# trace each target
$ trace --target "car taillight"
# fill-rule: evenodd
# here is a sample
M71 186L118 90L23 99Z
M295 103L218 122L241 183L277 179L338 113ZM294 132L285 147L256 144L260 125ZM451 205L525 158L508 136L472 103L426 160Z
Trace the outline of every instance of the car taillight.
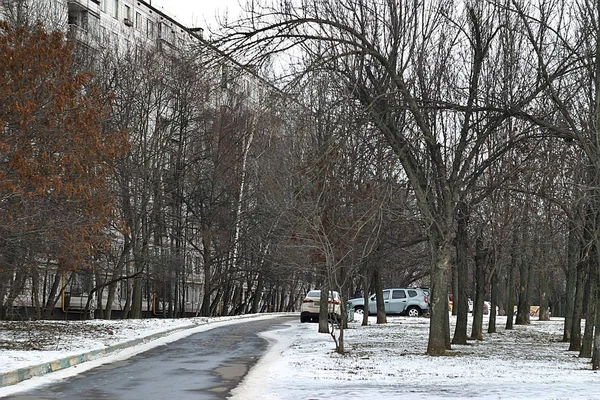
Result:
M311 303L314 301L311 299L305 299L304 298L303 303Z
M330 300L329 299L329 303L332 304L336 305L340 304L340 301Z
M428 303L428 297L426 296L424 296L424 302L427 303Z

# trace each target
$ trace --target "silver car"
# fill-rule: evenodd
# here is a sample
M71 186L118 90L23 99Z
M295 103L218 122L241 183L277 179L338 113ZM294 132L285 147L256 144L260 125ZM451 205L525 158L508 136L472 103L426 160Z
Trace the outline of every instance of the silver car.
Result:
M396 314L414 317L429 313L429 300L427 295L421 288L392 288L383 290L383 297L385 305L385 310L386 314ZM355 314L364 312L364 298L356 298L349 300L348 307L354 309ZM371 294L369 298L369 314L377 314L376 294Z

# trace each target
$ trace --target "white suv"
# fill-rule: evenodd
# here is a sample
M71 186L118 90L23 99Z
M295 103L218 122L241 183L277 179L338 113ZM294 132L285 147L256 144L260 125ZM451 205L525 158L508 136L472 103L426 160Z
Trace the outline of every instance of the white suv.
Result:
M310 290L303 301L301 308L300 323L308 322L313 320L318 321L319 318L321 290ZM334 291L329 291L329 308L328 306L329 313L329 317L337 320L341 320L341 298L338 292Z
M406 315L411 317L415 317L429 313L429 301L427 293L420 288L394 288L383 290L383 298L385 305L385 310L386 314L395 314ZM354 309L355 312L360 313L364 312L364 298L356 298L350 300L348 304L348 309ZM377 314L377 307L375 294L372 294L369 299L369 314Z

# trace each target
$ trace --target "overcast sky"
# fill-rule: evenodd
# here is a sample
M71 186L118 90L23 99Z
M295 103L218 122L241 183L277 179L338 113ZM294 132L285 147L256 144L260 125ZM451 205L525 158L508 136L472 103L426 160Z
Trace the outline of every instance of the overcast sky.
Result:
M244 4L246 0L146 0L153 6L176 18L180 22L189 27L201 27L205 28L216 25L217 15L223 15L227 12L229 20L236 20L240 10L240 1Z

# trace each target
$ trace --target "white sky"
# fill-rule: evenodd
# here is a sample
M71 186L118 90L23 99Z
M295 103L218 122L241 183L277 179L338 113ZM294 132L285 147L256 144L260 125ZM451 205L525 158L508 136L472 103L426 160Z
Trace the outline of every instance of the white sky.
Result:
M318 334L316 323L299 323L299 318L287 326L262 334L271 344L268 351L250 371L240 386L232 391L233 400L288 400L345 398L354 400L393 399L512 399L585 399L600 398L600 376L591 370L589 359L577 357L577 352L568 352L568 343L560 342L564 319L552 317L552 321L542 322L532 318L531 325L505 330L506 317L498 316L498 334L488 334L485 328L483 342L471 341L465 346L453 345L453 357L430 357L425 355L429 326L428 318L389 317L386 325L375 325L375 317L371 317L369 326L361 326L356 320L345 333L347 356L335 354L332 338L327 334ZM218 319L89 321L90 324L108 324L115 334L97 337L83 336L59 341L63 348L56 351L0 351L0 364L5 371L56 359L69 353L79 353L103 347L109 340L112 344L186 325L200 324L196 327L127 349L105 357L0 389L0 398L75 375L100 364L130 357L134 354L177 340L194 333L231 323L243 323L246 318L273 318L274 314L258 315ZM455 317L451 316L451 325L455 324ZM122 323L122 329L114 328ZM487 315L484 324L487 329Z
M216 27L217 16L224 16L226 12L230 21L237 19L241 9L240 3L244 5L246 0L146 0L153 6L161 10L174 17L188 27L200 27L205 28L212 27Z

